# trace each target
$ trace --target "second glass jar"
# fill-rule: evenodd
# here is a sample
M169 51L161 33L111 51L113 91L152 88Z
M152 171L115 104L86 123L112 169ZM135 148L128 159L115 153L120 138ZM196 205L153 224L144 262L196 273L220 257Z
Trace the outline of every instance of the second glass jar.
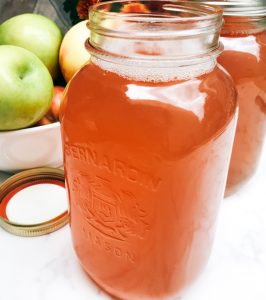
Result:
M226 195L230 195L239 190L242 185L251 178L257 168L265 138L266 130L266 6L264 0L242 1L230 0L226 1L198 1L217 5L224 9L224 25L221 32L221 40L224 45L224 50L217 61L229 72L233 79L238 94L239 110L239 116L227 183L226 191Z

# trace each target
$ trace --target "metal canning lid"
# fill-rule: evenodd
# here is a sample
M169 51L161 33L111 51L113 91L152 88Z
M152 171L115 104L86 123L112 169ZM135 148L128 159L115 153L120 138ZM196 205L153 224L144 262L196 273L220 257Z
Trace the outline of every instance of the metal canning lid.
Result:
M14 198L19 199L18 195L21 195L19 205L22 205L29 202L25 195L29 195L32 186L34 190L34 193L30 203L33 201L37 201L36 194L37 193L37 198L46 197L42 193L43 188L49 191L50 184L52 188L50 190L54 192L54 196L60 198L65 197L63 204L67 203L65 192L65 184L64 171L59 169L51 168L37 168L35 169L27 170L16 174L7 179L0 187L0 227L1 227L10 233L20 236L25 236L30 237L44 235L53 232L67 224L69 220L69 216L67 206L62 212L58 213L59 209L62 210L62 203L57 208L57 213L51 217L40 222L32 223L33 222L25 223L24 221L20 222L15 221L8 216L8 206L15 208L10 204ZM51 215L50 207L46 207L46 214ZM43 206L37 207L40 212L43 208ZM48 204L50 204L53 199L49 199ZM40 184L42 190L38 190ZM48 195L52 195L50 191Z
M216 5L222 7L224 11L224 15L226 16L245 17L266 17L266 5L265 0L227 0L213 1L211 0L207 1L201 0L197 0L197 2L203 2L206 4Z

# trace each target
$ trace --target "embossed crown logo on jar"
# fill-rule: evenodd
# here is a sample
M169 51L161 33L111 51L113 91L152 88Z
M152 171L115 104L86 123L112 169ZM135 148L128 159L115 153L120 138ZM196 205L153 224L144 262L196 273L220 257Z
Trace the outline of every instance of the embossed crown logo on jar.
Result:
M127 190L114 188L110 180L96 176L92 176L80 172L73 181L74 185L72 189L74 193L78 193L80 198L82 200L79 204L80 209L86 220L92 227L106 236L122 241L124 241L131 237L135 237L140 239L144 238L146 233L149 229L149 225L147 221L147 211L143 209L133 193ZM89 189L85 188L88 184L89 183L90 187Z

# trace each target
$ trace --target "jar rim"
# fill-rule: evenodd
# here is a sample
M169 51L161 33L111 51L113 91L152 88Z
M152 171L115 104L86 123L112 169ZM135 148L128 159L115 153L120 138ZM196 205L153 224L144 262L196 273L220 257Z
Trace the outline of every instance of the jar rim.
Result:
M210 0L206 1L198 0L195 2L199 3L198 2L204 3L210 5L216 5L222 8L224 16L235 17L261 17L266 18L266 6L263 2L263 0L257 0L247 1L239 0L241 1L235 0Z
M214 31L219 32L222 26L223 9L219 7L202 3L195 4L191 1L161 0L145 0L141 1L135 0L116 0L98 3L90 7L89 14L89 28L91 31L91 37L96 34L112 37L139 39L147 39L160 40L172 38L180 38L202 34L208 35L212 35ZM145 5L147 12L122 12L125 6L135 4ZM113 7L117 5L122 5L119 11L113 11ZM143 25L139 31L139 23L146 25L145 30ZM138 25L138 30L133 27ZM127 26L119 26L122 24Z
M206 56L216 57L220 52L219 35L223 22L222 8L200 3L195 4L191 1L161 0L146 0L142 1L116 0L101 3L94 5L90 8L90 16L89 21L90 37L89 41L90 51L98 55L97 49L102 52L132 60L136 59L139 61L144 60L149 62L160 59L162 61L182 61L186 60L186 65L190 62Z
M148 22L150 21L154 22L158 21L159 22L163 19L164 22L168 22L172 23L176 22L181 23L191 21L198 21L211 19L215 19L223 14L223 9L220 7L212 4L202 3L197 3L196 5L191 1L184 0L180 1L172 0L133 0L113 0L111 1L99 2L91 6L89 10L89 16L90 16L96 13L99 14L103 14L111 18L116 16L117 18L118 12L112 11L107 11L103 9L109 5L122 4L144 4L152 2L159 3L164 3L163 8L168 12L177 12L177 9L179 9L183 12L187 12L185 9L186 7L190 9L192 16L188 17L172 16L166 17L162 15L149 15L142 12L135 13L130 12L124 13L119 12L119 18L131 18L137 21L144 21Z

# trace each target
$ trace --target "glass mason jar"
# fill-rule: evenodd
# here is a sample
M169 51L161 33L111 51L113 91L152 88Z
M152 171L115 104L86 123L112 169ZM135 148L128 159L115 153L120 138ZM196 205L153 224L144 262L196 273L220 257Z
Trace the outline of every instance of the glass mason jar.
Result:
M115 1L94 5L90 11L90 40L86 45L91 54L91 60L74 77L69 83L62 107L61 120L66 179L70 203L70 222L74 247L82 266L93 280L107 292L121 299L173 299L199 275L209 256L213 240L217 212L224 193L236 123L237 106L234 88L230 78L216 64L216 59L222 49L218 42L222 19L222 9L200 4L172 1L137 1L123 2Z
M227 2L219 1L208 1L208 3L216 4L220 6L224 9L224 25L221 32L221 40L224 45L224 51L217 61L232 75L238 93L239 111L239 117L227 184L226 194L229 195L238 190L253 174L257 167L265 137L266 129L266 2L263 0L249 0L243 1L231 0Z
M230 5L225 8L225 22L221 34L225 50L219 58L219 62L232 76L238 93L239 109L239 116L232 156L230 165L226 192L228 195L239 189L240 186L250 178L255 171L260 157L266 131L266 3L253 1L249 3Z

